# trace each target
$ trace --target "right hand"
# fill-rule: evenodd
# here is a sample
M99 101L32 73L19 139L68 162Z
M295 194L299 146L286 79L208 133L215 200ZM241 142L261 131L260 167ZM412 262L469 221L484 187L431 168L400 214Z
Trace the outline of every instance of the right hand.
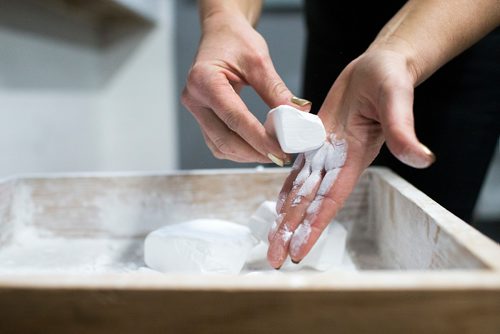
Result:
M250 85L270 108L285 104L291 104L292 94L276 72L271 60L265 40L243 16L235 15L214 15L204 20L202 37L196 57L188 76L187 83L182 94L182 103L193 115L199 124L206 142L215 157L240 162L252 162L269 163L271 154L286 163L290 163L290 156L282 151L277 141L266 132L263 126L249 110L238 94L244 85ZM309 106L300 108L306 112Z

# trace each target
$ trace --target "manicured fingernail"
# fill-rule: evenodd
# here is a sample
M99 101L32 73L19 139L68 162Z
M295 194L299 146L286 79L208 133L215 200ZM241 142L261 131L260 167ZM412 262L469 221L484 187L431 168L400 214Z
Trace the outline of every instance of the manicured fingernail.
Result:
M426 146L422 144L421 143L422 150L430 157L432 162L431 163L431 164L435 162L436 158L435 154Z
M410 152L403 153L398 155L398 159L410 166L415 168L419 168L420 169L429 167L435 160L435 157L433 153L429 154L426 152L426 156L425 159L422 155L422 153L418 153L414 151L410 151ZM430 151L427 147L425 151Z
M311 102L305 99L300 98L298 97L294 96L291 98L291 102L302 107L306 106L311 104Z
M270 153L267 156L269 159L277 165L281 167L285 166L284 165L284 164L283 160L277 157Z

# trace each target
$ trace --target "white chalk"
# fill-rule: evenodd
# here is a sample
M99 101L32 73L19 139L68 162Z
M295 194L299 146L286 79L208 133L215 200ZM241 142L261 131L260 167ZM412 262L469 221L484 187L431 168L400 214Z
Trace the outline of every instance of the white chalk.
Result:
M213 219L199 219L178 224L166 226L152 232L146 237L144 248L144 256L145 262L150 268L163 272L192 273L239 274L251 250L258 242L252 235L248 227L226 221Z
M298 265L302 267L307 267L315 269L319 271L325 271L335 266L339 266L343 264L346 245L347 233L346 229L338 222L334 221L325 229L309 253Z
M322 233L310 251L302 261L298 264L294 264L288 258L282 266L282 270L287 271L294 271L306 268L322 271L326 271L335 268L340 268L344 266L345 258L350 258L345 250L346 246L347 232L343 225L333 220ZM271 268L266 259L267 249L269 245L267 235L272 224L277 218L277 214L275 210L275 202L265 201L259 207L250 218L249 225L254 236L261 240L259 244L253 249L247 259L246 270L269 270Z
M320 118L316 115L301 111L288 105L281 105L269 111L266 121L264 125L267 132L276 137L283 151L287 153L300 153L315 149L323 145L326 139L326 132L323 124Z
M273 222L277 219L278 215L276 211L276 202L268 201L264 201L258 208L250 218L248 225L251 231L255 237L262 241L267 242L268 238L269 231L271 227Z

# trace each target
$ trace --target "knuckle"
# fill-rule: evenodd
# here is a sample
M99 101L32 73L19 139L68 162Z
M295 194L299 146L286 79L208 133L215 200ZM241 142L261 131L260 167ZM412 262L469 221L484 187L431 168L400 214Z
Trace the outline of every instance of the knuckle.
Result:
M213 144L214 143L216 149L220 155L222 155L225 157L229 152L230 154L230 148L227 142L224 137L218 137L213 140Z
M207 138L205 138L205 141L213 156L216 158L221 160L226 158L225 154L220 151L217 147L216 144Z
M263 67L269 62L270 58L268 54L256 52L249 57L249 61L253 67Z
M288 89L285 84L281 81L276 81L272 83L270 91L272 92L274 96L280 96L288 92Z
M242 119L238 112L232 111L227 111L224 116L223 122L228 126L228 128L237 133L240 128Z
M205 66L201 63L195 63L191 68L189 72L188 77L190 79L195 79L201 77L205 74Z
M207 67L205 64L201 63L197 63L193 65L188 74L187 81L187 87L192 87L194 88L199 87L203 85L203 82L205 82L208 74Z
M226 159L226 155L221 152L217 150L212 150L212 152L213 156L217 159L222 160Z
M411 83L404 79L396 76L390 76L383 80L380 85L380 92L382 96L387 97L391 96L395 94L408 94L413 95L413 87Z
M190 106L192 102L192 98L189 92L188 91L187 87L185 87L181 95L181 104L189 110L189 106Z

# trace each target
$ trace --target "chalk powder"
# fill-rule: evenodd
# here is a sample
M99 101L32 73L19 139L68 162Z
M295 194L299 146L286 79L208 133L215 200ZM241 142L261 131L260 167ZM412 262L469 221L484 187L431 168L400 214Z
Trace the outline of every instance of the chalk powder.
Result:
M11 233L14 238L0 249L0 274L28 274L67 273L76 274L154 272L143 266L143 238L74 238L70 239L45 235L41 236L35 227L16 223ZM294 187L301 187L301 196L309 194L320 179L318 169L326 171L315 198L309 207L307 213L315 214L321 205L323 196L327 193L335 181L345 161L347 146L344 140L337 140L334 136L330 136L329 141L318 149L306 153L297 160L293 168L299 169L304 160L304 165L295 182ZM292 238L292 243L298 247L309 239L310 227L307 222L292 235L292 231L285 231L284 238L288 239ZM348 268L352 270L354 266L346 254L345 262ZM269 267L263 266L254 270L260 271ZM243 273L251 271L253 269L244 269ZM20 197L29 198L28 193ZM25 205L23 212L31 206ZM310 177L309 184L304 185ZM148 224L146 220L144 227ZM275 221L279 224L280 220Z
M4 246L0 252L0 275L11 274L21 275L54 274L68 274L91 275L107 273L124 273L131 274L135 273L162 274L146 267L143 261L143 238L69 238L42 237L35 228L24 226L21 231L16 231L16 236L8 246ZM317 255L313 254L309 261L304 261L299 265L292 264L289 260L282 268L283 272L310 269L337 271L341 270L354 271L355 267L347 253L343 249L345 245L345 237L337 231L330 233L325 232L325 247L318 242L318 246L329 249L318 249ZM267 264L266 257L267 243L261 242L260 247L255 247L252 261L247 263L240 273L244 274L269 273L274 275L274 270ZM215 273L222 272L219 268L208 263L210 270L215 268ZM206 227L218 234L216 226ZM329 254L327 259L323 254L327 252ZM176 272L175 267L169 271Z
M318 183L321 182L318 189L316 196L307 209L306 214L310 217L316 215L321 206L324 196L330 191L341 170L345 163L347 152L347 144L345 140L336 138L333 133L321 148L304 153L305 162L294 183L294 188L301 187L292 202L292 206L298 205L303 197L312 194ZM300 224L293 234L290 245L291 254L296 254L301 247L308 241L311 231L311 221L307 217L302 224ZM322 179L321 173L325 173Z

